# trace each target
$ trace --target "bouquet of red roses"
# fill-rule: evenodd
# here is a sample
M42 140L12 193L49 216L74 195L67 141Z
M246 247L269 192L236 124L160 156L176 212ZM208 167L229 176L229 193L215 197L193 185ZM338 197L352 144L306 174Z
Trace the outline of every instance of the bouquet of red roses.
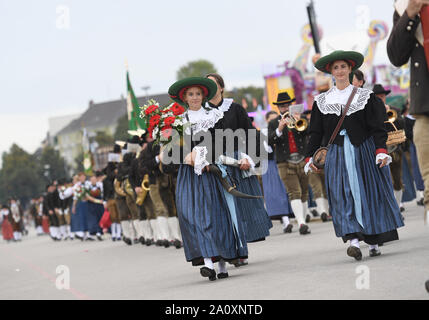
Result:
M183 115L186 109L177 103L173 103L163 109L155 100L149 100L147 104L141 107L140 117L146 119L146 122L150 138L154 139L156 144L165 145L171 142L173 137L173 130L178 131L179 137L183 137L184 127Z

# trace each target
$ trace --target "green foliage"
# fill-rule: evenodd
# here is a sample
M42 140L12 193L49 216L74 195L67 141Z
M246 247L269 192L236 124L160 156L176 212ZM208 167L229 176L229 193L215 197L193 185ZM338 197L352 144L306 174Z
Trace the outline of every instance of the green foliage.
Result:
M112 146L114 145L114 137L102 131L97 131L96 134L95 138L94 138L97 143L98 143L99 147Z
M128 138L128 118L127 114L122 117L118 119L118 121L114 136L114 141L126 141Z
M0 171L0 201L5 202L8 198L12 196L17 198L24 204L34 197L44 191L43 180L39 173L39 164L35 156L31 155L14 143L7 154L7 152L3 153L3 165Z
M248 86L250 87L236 88L231 91L227 92L225 96L228 97L233 98L236 103L243 104L243 99L246 101L247 107L246 111L251 112L256 110L257 105L263 106L264 89L252 86ZM256 108L254 105L254 100L256 100Z
M210 62L206 60L201 59L201 60L192 61L190 62L186 65L181 67L177 72L177 80L181 80L190 77L205 77L207 74L212 73L217 73L217 71L214 65Z
M66 168L66 164L64 159L60 155L59 153L60 152L49 146L43 149L41 155L39 160L38 158L39 168L39 173L41 177L44 177L44 181L49 182L47 181L57 180L65 178L69 178Z

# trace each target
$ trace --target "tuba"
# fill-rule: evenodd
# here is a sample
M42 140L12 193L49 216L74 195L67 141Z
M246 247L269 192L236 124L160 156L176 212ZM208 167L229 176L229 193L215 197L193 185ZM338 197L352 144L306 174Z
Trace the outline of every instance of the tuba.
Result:
M144 190L139 194L137 195L136 204L141 206L144 202L147 195L150 189L149 184L149 176L150 175L146 174L142 182L141 187Z

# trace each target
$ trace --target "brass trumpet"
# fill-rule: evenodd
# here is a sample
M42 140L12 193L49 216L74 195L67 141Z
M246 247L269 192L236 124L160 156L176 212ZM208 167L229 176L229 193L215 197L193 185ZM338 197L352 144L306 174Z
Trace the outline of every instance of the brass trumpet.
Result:
M297 120L292 116L291 116L289 112L286 112L282 117L282 119L286 119L287 121L287 127L290 129L295 129L300 132L305 131L308 127L308 123L306 119L302 119Z
M143 204L146 197L150 189L149 184L149 176L150 175L146 174L142 182L141 187L144 190L139 194L137 195L136 204L141 206Z

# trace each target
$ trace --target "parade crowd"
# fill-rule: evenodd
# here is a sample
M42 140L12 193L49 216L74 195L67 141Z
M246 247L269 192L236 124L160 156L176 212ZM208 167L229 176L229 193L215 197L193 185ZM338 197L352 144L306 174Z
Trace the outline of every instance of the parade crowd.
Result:
M419 162L421 149L414 143L415 134L420 119L426 119L429 109L426 102L416 100L420 93L413 84L409 101L399 109L386 105L386 97L391 93L378 83L367 89L363 74L359 69L365 58L355 51L335 51L328 55L315 59L315 67L321 72L332 75L334 82L331 87L319 91L310 110L299 113L292 112L295 99L286 91L280 91L276 101L271 101L279 110L266 112L267 129L258 130L253 142L249 132L256 129L242 106L224 97L225 83L221 75L215 74L176 81L169 89L170 98L183 107L183 121L189 125L182 135L192 137L188 150L182 145L180 161L164 162L170 151L156 141L154 128L160 119L151 118L148 130L135 135L122 145L116 144L110 154L107 167L88 178L83 172L75 175L72 181L54 181L47 186L45 194L32 201L28 212L39 235L49 234L53 241L86 241L121 240L127 245L138 245L183 248L186 260L194 266L201 266L200 275L212 281L228 277L226 262L238 266L248 263L248 243L263 241L269 236L273 220L281 221L285 235L293 232L295 220L300 235L311 238L310 220L320 219L324 222L332 222L336 236L349 245L347 255L359 261L363 258L359 243L363 241L369 245L369 257L381 255L380 246L389 241L399 240L397 229L404 226L406 218L404 202L415 201L421 206L429 204ZM0 217L3 237L6 241L21 241L25 228L23 210L14 198L2 206ZM407 37L416 26L416 17L395 14L395 26L388 44L389 57L399 65L406 62L399 53L403 48L397 45L402 37ZM226 151L227 140L220 150L199 135L208 132L214 140L219 130L243 130L246 134L243 141L232 138L233 150ZM250 155L251 143L262 144L268 156L257 163ZM423 50L412 36L412 45L406 61L414 50ZM425 70L426 82L428 74L424 59L420 57L421 70ZM257 167L264 168L261 175L254 174ZM148 120L155 106L146 113Z

